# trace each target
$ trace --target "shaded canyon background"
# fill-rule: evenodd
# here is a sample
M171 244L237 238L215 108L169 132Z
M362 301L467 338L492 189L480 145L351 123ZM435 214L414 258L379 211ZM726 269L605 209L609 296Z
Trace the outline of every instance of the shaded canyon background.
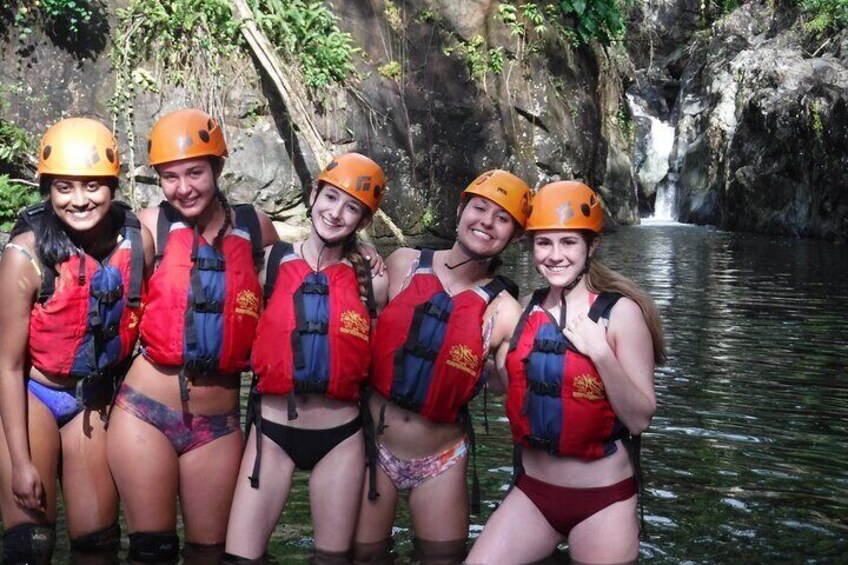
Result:
M541 26L525 20L519 8L514 22L499 2L488 0L336 0L326 3L338 17L338 27L353 36L355 74L319 90L306 86L294 61L283 59L293 94L282 98L257 56L244 44L216 63L203 51L177 69L168 65L168 44L131 58L114 56L132 30L117 15L128 1L93 4L92 17L77 34L47 21L37 26L20 17L20 2L0 9L0 118L16 124L36 140L50 124L66 116L93 116L114 127L121 145L125 197L140 207L160 200L154 172L145 167L146 132L162 113L187 105L200 105L222 118L231 153L223 181L232 201L254 202L284 226L304 224L303 196L324 163L307 139L306 124L332 154L355 150L369 155L384 166L389 182L383 209L406 235L451 237L459 193L479 172L496 167L513 171L535 187L560 178L580 178L601 192L610 224L633 224L657 212L683 222L715 225L729 230L845 240L848 222L848 30L836 29L825 35L810 32L798 1L746 1L724 14L701 0L638 0L625 6L626 31L621 41L578 43L554 31L570 22L545 20ZM29 163L13 174L32 179L36 146ZM387 236L386 225L376 222L375 235Z

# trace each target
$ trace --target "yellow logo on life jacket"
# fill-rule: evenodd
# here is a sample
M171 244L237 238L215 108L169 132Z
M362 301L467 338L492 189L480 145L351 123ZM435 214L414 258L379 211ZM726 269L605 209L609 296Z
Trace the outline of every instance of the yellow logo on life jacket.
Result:
M132 309L129 309L129 314L128 329L133 329L137 327L139 323L139 317L136 311Z
M572 395L575 398L584 398L588 400L600 400L605 398L605 390L603 382L599 379L592 375L584 374L575 378L574 385L574 389Z
M246 315L259 319L260 303L258 296L252 290L243 290L236 296L236 304L235 313Z
M454 345L449 351L449 358L446 363L447 365L467 373L475 378L478 376L480 367L480 359L467 345Z
M349 334L369 342L370 326L368 320L358 312L350 310L342 313L340 319L341 324L340 333Z

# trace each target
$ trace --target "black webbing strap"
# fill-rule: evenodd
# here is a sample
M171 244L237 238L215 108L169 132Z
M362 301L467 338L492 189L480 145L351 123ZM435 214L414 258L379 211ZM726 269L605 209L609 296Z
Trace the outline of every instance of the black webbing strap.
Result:
M643 474L641 462L641 435L633 435L629 434L621 438L622 442L626 449L634 467L634 475L637 481L640 521L640 525L639 538L646 541L648 538L644 513L644 498L645 494Z
M371 275L370 267L367 267L368 271L368 275L366 279L366 300L365 304L370 316L373 321L377 316L377 304L373 286L373 281Z
M361 390L360 413L365 445L366 462L368 467L368 500L375 501L379 496L377 489L377 453L376 436L377 434L372 416L370 410L370 400L371 392L367 384L363 384Z
M235 213L237 226L246 228L250 238L255 269L258 271L261 269L264 258L263 240L257 212L253 206L248 204L238 204L232 206Z
M621 294L608 292L601 292L596 298L589 311L588 315L591 320L597 323L601 318L608 319L612 308L622 296Z
M144 271L144 253L141 232L141 223L126 203L116 201L114 205L122 212L123 235L130 243L131 252L129 286L126 293L128 307L137 308L141 305L141 290Z
M166 200L159 204L159 210L157 222L155 261L155 265L158 267L164 255L167 244L169 238L171 225L176 222L181 220L180 214Z
M538 288L534 291L528 304L522 313L517 324L509 345L509 351L511 352L515 350L518 342L522 334L527 321L535 306L541 304L548 292L548 288Z
M245 426L245 432L247 436L252 423L256 436L255 440L256 446L256 454L252 471L249 480L252 488L259 489L259 475L261 463L262 443L262 435L261 396L257 389L258 380L258 376L254 374L249 393L248 400L247 414Z
M480 512L481 506L481 491L477 467L476 450L476 436L469 408L465 403L460 412L460 420L467 438L471 452L472 472L472 485L470 499L470 512L476 514Z
M503 290L506 290L511 287L516 288L515 284L507 278L497 274L490 282L480 288L488 295L487 304L492 302Z
M273 244L269 254L265 275L265 281L263 289L263 295L266 305L270 299L276 284L281 260L287 255L293 252L293 247L290 243L284 242L277 242Z
M196 261L198 253L200 234L196 224L193 228L193 237L191 257L192 265L190 272L190 284L192 291L191 302L185 310L185 320L184 333L186 345L186 351L196 350L198 340L194 317L196 311L206 311L208 306L205 293L200 278L199 269ZM189 398L187 378L187 363L184 362L179 375L180 394L182 402L187 402ZM160 221L161 219L161 208L160 210Z

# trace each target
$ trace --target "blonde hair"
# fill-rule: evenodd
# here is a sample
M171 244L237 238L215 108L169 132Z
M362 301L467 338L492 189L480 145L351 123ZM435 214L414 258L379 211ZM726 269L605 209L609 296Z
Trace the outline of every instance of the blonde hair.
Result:
M660 365L666 361L665 340L658 308L652 298L631 280L606 266L593 257L590 261L589 269L585 277L588 289L593 293L610 292L618 293L636 302L641 310L652 339L655 364Z

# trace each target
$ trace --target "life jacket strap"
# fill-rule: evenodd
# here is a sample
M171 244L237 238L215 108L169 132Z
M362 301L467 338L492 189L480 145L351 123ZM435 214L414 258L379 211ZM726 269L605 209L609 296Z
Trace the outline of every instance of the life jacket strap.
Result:
M258 489L259 485L259 474L260 470L262 449L261 450L262 440L261 396L258 390L258 376L254 374L249 393L246 423L246 436L251 424L253 425L256 436L255 440L256 444L256 454L252 471L249 480L252 488Z
M260 271L264 261L264 249L262 235L257 212L253 205L247 204L238 204L232 206L236 217L236 225L247 229L250 239L255 268L257 272Z
M376 431L372 416L370 410L370 400L371 392L369 387L364 383L361 389L360 415L363 430L366 460L368 471L368 500L375 501L379 496L377 489L377 460Z
M285 242L275 242L270 251L266 267L265 282L263 289L263 296L266 304L271 297L278 277L280 263L284 257L294 252L292 244Z

